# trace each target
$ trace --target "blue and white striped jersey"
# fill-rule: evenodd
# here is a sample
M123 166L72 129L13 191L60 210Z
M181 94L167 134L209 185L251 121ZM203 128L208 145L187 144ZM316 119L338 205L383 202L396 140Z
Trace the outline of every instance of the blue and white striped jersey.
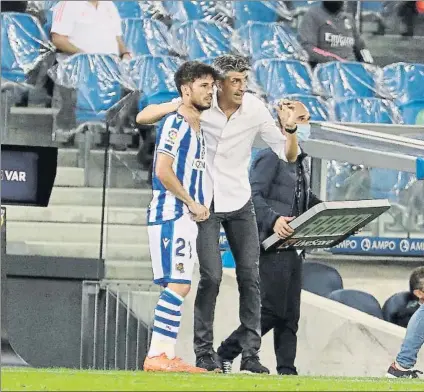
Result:
M148 224L160 224L163 222L177 219L189 211L183 202L174 196L171 192L167 190L155 175L155 166L158 153L164 153L174 158L173 169L177 177L185 189L196 202L204 204L204 189L206 162L206 151L204 137L202 131L198 133L194 131L180 114L174 112L167 116L157 130L155 156L154 155L152 184L153 190L153 197L148 209Z

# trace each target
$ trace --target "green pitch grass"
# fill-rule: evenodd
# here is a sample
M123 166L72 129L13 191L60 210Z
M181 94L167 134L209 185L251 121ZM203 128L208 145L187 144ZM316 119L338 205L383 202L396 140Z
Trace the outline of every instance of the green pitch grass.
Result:
M313 377L289 377L267 376L210 374L196 375L135 372L113 371L76 371L65 369L22 369L4 368L1 372L1 391L174 391L266 391L366 391L424 391L424 380L391 380L383 378L345 378Z

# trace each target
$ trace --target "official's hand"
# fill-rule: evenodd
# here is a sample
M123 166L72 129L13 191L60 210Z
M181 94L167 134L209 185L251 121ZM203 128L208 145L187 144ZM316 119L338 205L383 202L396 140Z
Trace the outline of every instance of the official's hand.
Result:
M288 223L292 221L295 217L279 217L275 223L273 229L276 234L281 238L285 238L292 234L294 231L289 225Z
M205 206L195 202L193 202L187 206L191 214L193 220L197 222L200 222L208 219L210 214L209 209Z
M294 103L293 101L285 100L281 100L278 105L276 109L279 120L281 127L286 128L286 127L291 129L295 128L296 124L296 120L297 116Z
M197 112L193 109L186 106L182 104L178 108L178 113L181 114L191 127L195 129L200 129L200 122L199 113Z

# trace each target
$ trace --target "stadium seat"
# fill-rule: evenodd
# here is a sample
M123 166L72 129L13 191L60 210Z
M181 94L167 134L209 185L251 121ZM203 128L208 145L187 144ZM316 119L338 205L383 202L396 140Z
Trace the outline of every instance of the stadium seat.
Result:
M379 95L375 79L375 75L377 68L357 62L327 62L329 63L319 64L314 70L316 77L320 84L324 95L331 98L354 97L374 97Z
M401 105L415 101L420 101L424 100L424 64L394 63L383 68L383 77L384 85L395 99L397 104Z
M361 11L364 14L379 14L382 12L384 5L384 1L360 1Z
M418 307L419 305L417 299L408 291L405 291L394 294L386 300L382 308L384 320L400 326L405 328L407 325L410 319Z
M250 56L253 61L268 58L279 58L294 59L304 61L308 61L308 54L302 47L297 39L296 35L290 27L286 26L282 23L269 23L250 21L244 25L237 31L239 51Z
M257 1L254 0L250 1L235 1L234 6L235 24L236 28L242 27L250 21L273 22L278 22L281 18L291 20L291 14L284 2L272 0L268 1Z
M114 3L122 19L127 18L141 18L142 16L142 12L138 1L131 1L125 0L127 1L114 1Z
M147 55L140 56L131 61L130 68L130 73L131 79L137 90L141 92L141 96L139 102L139 110L150 104L156 104L169 101L178 96L174 81L174 74L183 62L180 58L169 56L156 56Z
M311 121L329 121L331 120L330 116L330 112L329 108L327 104L321 97L310 95L305 95L295 94L284 97L288 99L302 102L307 108L311 116Z
M316 262L305 262L303 266L303 278L302 289L315 294L325 297L334 291L343 288L343 282L341 276L335 268Z
M408 173L390 169L376 168L369 168L370 181L370 185L371 197L374 199L382 199L386 198L394 202L398 201L400 191L405 189L409 183L412 176Z
M200 20L215 21L230 24L232 23L232 1L191 1L185 0L183 1L166 1L162 2L163 6L174 21L183 22L191 20Z
M267 95L269 102L291 94L313 95L312 78L312 74L309 65L303 62L293 60L271 59L265 59L255 62L253 67L256 79Z
M216 57L231 52L231 47L230 40L234 31L229 26L218 22L202 20L194 20L175 25L172 29L175 42L181 42L184 52L187 54L189 59L193 60L205 57Z
M42 27L36 18L28 14L11 12L1 14L1 74L2 78L12 82L21 83L34 83L28 79L34 75L33 72L41 62L45 62L48 58L52 60L54 49L52 45L49 41ZM37 79L41 76L37 74Z
M378 318L383 320L383 313L380 305L376 298L372 295L368 293L362 291L350 289L340 289L334 291L327 296L330 299L341 303L366 313L370 315Z
M343 98L334 100L334 112L336 121L344 122L365 123L382 123L387 124L402 123L401 115L397 107L392 103L394 102L385 99L373 98Z
M59 63L52 76L56 84L65 88L75 91L76 100L75 113L77 126L89 122L104 122L110 109L119 102L122 96L122 90L125 84L123 75L121 71L119 58L115 56L92 54L76 54Z
M422 100L412 101L405 104L397 105L401 113L403 120L405 124L416 125L424 125L424 99Z
M165 55L169 55L180 52L178 44L173 38L164 24L158 20L134 18L128 18L122 20L123 39L128 49L137 56L140 55L153 55L158 56Z

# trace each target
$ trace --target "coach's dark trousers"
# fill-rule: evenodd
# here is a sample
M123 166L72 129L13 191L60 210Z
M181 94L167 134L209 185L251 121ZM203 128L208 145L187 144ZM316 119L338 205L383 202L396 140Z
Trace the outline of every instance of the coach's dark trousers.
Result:
M274 329L274 347L277 363L277 373L288 375L296 375L297 371L294 365L296 355L298 322L300 315L300 302L302 279L302 267L303 257L298 255L293 249L278 253L272 252L268 253L262 252L260 258L260 282L262 302L261 313L261 332L262 336ZM219 353L225 359L232 360L240 354L241 350L239 335L240 326L220 347Z
M260 326L259 256L259 242L256 218L252 201L251 200L239 210L227 213L215 213L213 202L210 209L211 213L208 220L198 224L199 230L197 242L200 270L200 279L194 309L194 349L197 358L207 354L213 354L213 327L216 302L222 277L222 263L219 245L220 225L224 228L229 244L235 259L236 267L236 273L240 298L239 316L241 324L239 334L241 351L244 358L257 355L261 343Z

